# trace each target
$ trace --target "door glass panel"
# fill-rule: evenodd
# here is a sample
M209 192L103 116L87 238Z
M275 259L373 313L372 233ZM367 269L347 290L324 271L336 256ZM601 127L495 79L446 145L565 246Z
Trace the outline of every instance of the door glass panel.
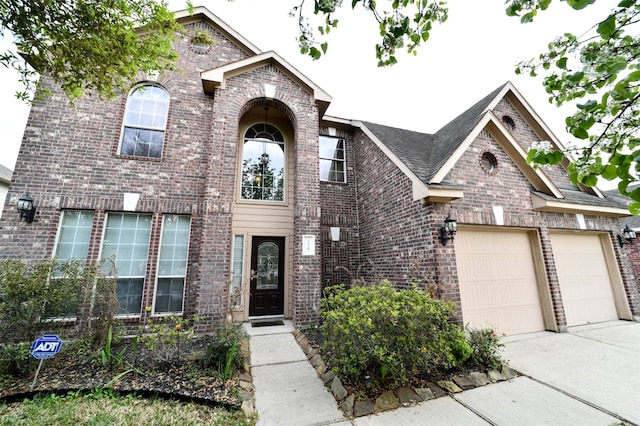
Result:
M279 254L278 245L273 242L263 242L258 247L258 253L257 266L258 270L256 290L278 289L278 274Z

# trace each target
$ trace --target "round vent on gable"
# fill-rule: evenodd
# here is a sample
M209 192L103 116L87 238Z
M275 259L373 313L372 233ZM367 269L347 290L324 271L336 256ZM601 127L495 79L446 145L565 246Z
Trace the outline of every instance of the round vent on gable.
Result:
M496 174L498 169L498 163L497 159L494 154L486 150L481 156L480 161L480 165L484 172L490 175Z
M513 131L515 128L516 127L515 122L510 116L506 115L505 114L502 118L502 120L505 125L509 131Z

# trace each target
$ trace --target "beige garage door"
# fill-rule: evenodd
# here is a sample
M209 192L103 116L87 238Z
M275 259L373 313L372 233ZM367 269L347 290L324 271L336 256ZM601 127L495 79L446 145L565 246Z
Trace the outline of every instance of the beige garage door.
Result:
M556 233L550 234L566 319L568 326L579 325L618 319L610 277L604 255L600 237L593 234Z
M525 232L489 232L462 230L456 235L455 244L463 321L477 327L493 327L497 332L509 335L545 330L529 235Z

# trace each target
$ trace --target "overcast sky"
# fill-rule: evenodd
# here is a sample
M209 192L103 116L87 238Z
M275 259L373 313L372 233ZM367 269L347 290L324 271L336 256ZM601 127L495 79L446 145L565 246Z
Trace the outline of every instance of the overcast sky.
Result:
M377 23L363 10L352 11L348 0L337 16L340 25L330 33L328 54L317 62L299 54L296 42L297 21L288 15L296 0L199 0L193 0L195 5L203 5L263 51L273 50L331 95L333 100L326 114L338 117L363 120L430 133L434 132L496 88L510 80L563 143L570 140L562 125L569 110L559 110L549 104L540 79L515 75L514 71L517 61L531 58L544 51L548 42L567 31L580 35L586 31L616 5L618 1L602 0L582 11L574 11L563 2L554 1L548 11L540 14L532 24L520 25L518 18L509 18L504 13L504 0L449 1L449 19L444 24L435 26L428 41L414 57L401 52L397 56L399 63L389 68L378 69L374 46L377 40ZM0 71L0 163L13 169L28 114L28 106L14 98L17 76L2 67ZM170 0L173 10L184 9L184 0ZM8 45L5 39L0 49Z

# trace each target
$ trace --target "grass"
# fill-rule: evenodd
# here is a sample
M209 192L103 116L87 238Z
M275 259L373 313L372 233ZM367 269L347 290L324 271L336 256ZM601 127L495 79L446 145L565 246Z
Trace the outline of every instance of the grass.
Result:
M242 411L229 411L223 408L171 400L144 398L133 394L123 395L107 390L96 390L85 395L73 391L63 396L52 394L38 394L32 399L12 403L0 402L0 425L53 425L68 426L85 425L177 425L250 426L255 424L255 418L246 416Z

